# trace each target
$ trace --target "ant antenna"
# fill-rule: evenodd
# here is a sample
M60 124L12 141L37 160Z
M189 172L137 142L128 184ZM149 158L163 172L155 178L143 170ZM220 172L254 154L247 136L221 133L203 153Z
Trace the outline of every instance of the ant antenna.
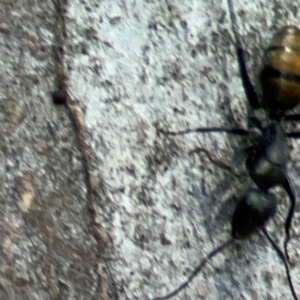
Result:
M292 295L294 300L298 300L298 298L295 292L293 284L291 278L289 268L284 255L283 253L270 236L267 232L265 228L262 228L262 230L265 236L272 246L274 250L275 250L279 257L282 261L285 267L286 273L287 278Z
M230 245L236 240L235 238L231 238L231 239L221 245L209 253L199 264L194 270L185 282L183 283L176 289L172 292L164 296L160 297L153 298L152 300L164 300L169 299L176 295L184 289L199 273L208 261L210 260L219 253L221 252ZM285 267L286 273L287 278L292 295L294 300L298 300L291 278L288 264L283 253L273 240L268 233L265 228L262 228L262 231L265 236L273 248L276 252L283 263Z
M208 261L210 260L219 253L221 252L235 241L235 240L236 239L232 238L231 239L221 245L212 251L203 259L202 260L185 282L183 283L176 289L172 292L162 297L158 297L151 299L154 300L162 300L169 299L177 294L185 288L198 274Z

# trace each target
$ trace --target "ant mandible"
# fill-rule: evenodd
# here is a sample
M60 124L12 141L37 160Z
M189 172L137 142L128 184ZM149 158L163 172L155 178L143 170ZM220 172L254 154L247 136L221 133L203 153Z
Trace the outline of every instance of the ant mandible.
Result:
M191 129L175 132L159 129L158 132L168 135L181 135L193 132L224 132L229 134L240 135L248 137L248 144L237 152L234 159L239 163L244 158L249 175L257 187L246 190L239 201L232 217L232 238L208 254L195 269L185 282L172 292L165 296L156 298L155 300L169 299L184 289L189 283L202 269L206 262L231 244L237 239L245 238L260 228L275 250L284 264L288 281L293 299L298 299L294 289L285 257L288 259L287 245L290 237L289 233L295 206L295 195L286 173L287 145L286 138L300 138L300 132L284 133L281 124L282 120L291 121L300 121L300 114L285 115L285 112L297 106L300 101L300 90L299 86L300 78L300 30L294 26L287 26L281 29L273 38L264 53L259 79L262 89L262 96L260 100L254 89L246 68L242 44L237 29L232 0L228 0L228 5L232 29L234 35L236 52L240 74L245 93L250 106L248 118L248 129L234 128L223 128L215 127ZM286 237L284 243L284 254L270 237L264 227L266 223L276 212L276 201L273 195L269 193L269 189L276 186L282 186L289 197L291 205L285 223L285 229ZM231 171L231 167L213 158L209 151L203 148L197 148L190 152L205 152L212 163Z

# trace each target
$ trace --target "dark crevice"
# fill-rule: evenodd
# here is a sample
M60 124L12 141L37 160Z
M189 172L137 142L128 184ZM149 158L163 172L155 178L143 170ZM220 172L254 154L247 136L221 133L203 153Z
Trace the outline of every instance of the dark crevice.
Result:
M67 37L65 14L67 10L68 2L67 0L52 0L54 7L54 14L53 33L54 37L52 51L55 78L54 82L55 86L51 96L54 104L64 104L72 124L77 143L77 148L80 153L84 176L84 181L87 191L86 195L87 209L90 216L90 224L89 229L97 244L96 263L95 261L94 272L97 274L98 278L96 290L94 295L94 299L101 299L105 300L114 298L117 299L117 295L111 295L109 290L111 289L108 283L105 264L105 250L109 240L101 230L97 210L96 199L101 198L92 182L93 182L90 170L90 159L88 151L88 146L85 141L86 129L83 122L83 115L80 109L77 108L72 105L73 101L68 94L67 87L67 75L64 66L64 43Z

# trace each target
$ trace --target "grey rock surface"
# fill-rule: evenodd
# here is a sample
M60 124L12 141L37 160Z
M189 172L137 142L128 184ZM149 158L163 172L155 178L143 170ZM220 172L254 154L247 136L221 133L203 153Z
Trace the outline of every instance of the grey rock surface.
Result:
M222 134L195 134L167 137L157 133L156 126L173 130L206 126L246 127L247 104L239 75L227 5L227 1L139 0L91 1L67 0L40 1L28 0L0 0L0 117L2 121L0 151L0 218L1 234L0 299L148 299L168 293L184 281L203 257L230 237L230 219L235 206L234 197L241 195L247 183L247 176L235 176L217 168L203 154L190 156L187 152L196 147L204 147L213 151L216 156L229 162L235 150L241 146L243 139ZM282 263L262 234L258 233L246 240L234 244L215 257L176 299L292 299ZM296 1L288 0L275 2L238 0L234 2L239 32L246 51L246 58L251 77L255 80L264 48L275 31L288 23L299 25L300 13ZM297 203L289 244L290 270L296 292L300 295L299 208ZM279 205L276 216L266 228L282 249L284 239L284 224L289 201L282 189L275 189ZM289 140L288 174L298 196L300 192L299 140ZM68 92L67 105L55 106L50 93L56 90Z

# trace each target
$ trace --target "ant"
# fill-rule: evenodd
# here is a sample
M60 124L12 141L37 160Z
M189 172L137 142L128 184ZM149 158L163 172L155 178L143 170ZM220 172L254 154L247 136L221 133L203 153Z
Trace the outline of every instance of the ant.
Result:
M238 33L232 0L227 0L234 39L239 70L245 93L249 104L248 129L236 128L224 128L214 127L190 129L174 132L157 128L158 132L168 135L181 135L193 132L224 132L229 134L245 136L248 140L247 144L234 155L232 165L229 166L215 159L208 150L201 148L194 149L189 153L205 152L211 162L218 166L230 171L235 166L243 161L252 180L256 186L245 191L244 195L240 198L232 217L232 238L212 251L202 260L185 282L172 292L162 297L155 298L155 300L169 299L182 291L201 270L210 259L222 251L236 240L246 238L260 228L284 264L288 281L293 299L298 299L290 276L289 269L286 259L289 260L287 245L290 237L289 233L295 206L295 195L286 173L287 145L287 138L300 138L300 132L285 133L282 128L281 121L300 121L300 114L285 115L285 112L297 106L300 101L300 47L300 30L294 26L287 26L283 28L274 36L264 54L259 79L262 90L262 95L260 99L254 89L247 71L242 44ZM268 190L276 186L281 186L286 192L290 200L290 207L285 223L285 229L284 254L271 238L264 227L266 223L276 212L276 199Z

